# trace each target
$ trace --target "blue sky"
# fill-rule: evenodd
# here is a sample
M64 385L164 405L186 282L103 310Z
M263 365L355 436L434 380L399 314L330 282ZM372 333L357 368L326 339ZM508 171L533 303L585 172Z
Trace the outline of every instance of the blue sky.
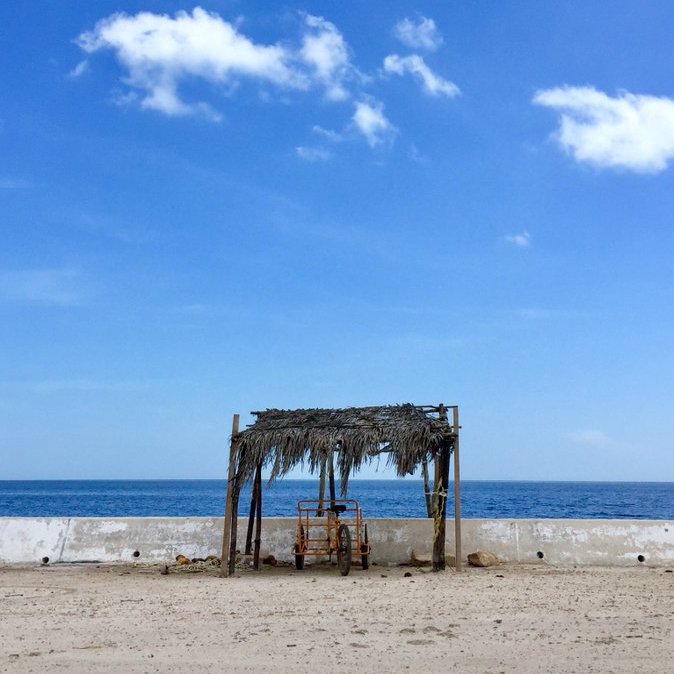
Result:
M470 479L674 480L672 405L674 398L674 86L671 78L673 14L670 2L307 2L303 4L215 1L196 6L172 2L4 2L0 8L0 228L0 446L4 478L223 478L231 414L268 407L338 406L405 402L460 404L463 428L463 475Z

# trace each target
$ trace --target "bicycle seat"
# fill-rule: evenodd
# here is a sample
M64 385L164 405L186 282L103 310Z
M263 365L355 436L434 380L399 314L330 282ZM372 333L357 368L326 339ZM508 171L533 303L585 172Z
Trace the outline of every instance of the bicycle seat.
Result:
M347 506L342 504L334 504L330 509L333 513L337 514L345 512L347 508Z

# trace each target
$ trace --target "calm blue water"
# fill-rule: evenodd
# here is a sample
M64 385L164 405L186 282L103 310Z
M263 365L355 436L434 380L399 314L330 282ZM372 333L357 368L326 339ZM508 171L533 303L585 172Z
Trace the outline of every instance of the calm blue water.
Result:
M226 482L222 480L144 480L140 481L0 481L0 516L102 516L219 516L223 514ZM466 517L489 518L619 518L674 519L674 483L541 482L464 481L462 485L462 515ZM359 499L365 515L371 517L424 517L425 513L422 482L410 480L351 480L348 497ZM263 487L263 515L293 515L299 498L316 498L317 480L285 480ZM247 514L250 496L246 489L241 496L239 513ZM451 502L447 507L451 517L453 510Z

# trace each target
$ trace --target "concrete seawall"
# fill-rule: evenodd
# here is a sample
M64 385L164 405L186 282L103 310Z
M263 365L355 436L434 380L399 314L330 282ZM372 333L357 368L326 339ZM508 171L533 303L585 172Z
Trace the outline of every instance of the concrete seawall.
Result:
M222 518L6 518L0 518L0 564L36 564L45 556L53 563L96 561L105 562L153 562L172 561L179 552L190 558L221 554ZM493 552L503 561L560 565L653 566L674 565L674 522L662 520L637 520L467 519L462 522L462 542L464 555L479 549ZM382 564L397 564L409 560L413 551L419 559L431 557L432 522L427 519L368 518L368 525L373 561ZM263 518L262 552L289 561L295 534L296 518ZM453 526L449 522L447 552L454 553ZM240 518L239 529L245 538L246 519Z

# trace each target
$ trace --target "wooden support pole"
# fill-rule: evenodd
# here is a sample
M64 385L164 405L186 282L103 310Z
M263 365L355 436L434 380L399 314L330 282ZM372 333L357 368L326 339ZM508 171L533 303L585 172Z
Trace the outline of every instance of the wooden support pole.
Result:
M319 492L318 497L319 505L316 514L317 517L322 517L324 513L325 485L326 487L326 459L323 459L321 463L319 481Z
M250 555L252 551L253 531L257 506L258 493L257 488L258 488L256 479L254 479L251 489L251 498L245 546L245 554Z
M240 491L240 476L238 470L235 474L231 500L232 504L231 517L231 534L229 550L228 565L228 575L233 575L235 571L236 557L237 552L236 548L237 540L238 516L238 507Z
M254 546L254 569L259 571L260 565L260 554L261 536L262 514L262 463L260 462L256 468L255 483L257 495L257 499L256 508L257 506Z
M221 576L225 577L229 575L228 570L228 558L231 529L232 495L232 489L236 467L236 452L235 448L236 440L239 430L239 424L240 414L234 414L232 425L232 433L230 442L229 465L225 505L225 513L223 527L223 537L221 557Z
M439 452L436 448L434 459L434 478L432 494L432 509L433 517L435 517L439 511L439 486L441 483L441 468L439 460Z
M433 517L433 505L430 490L428 467L428 461L426 457L422 461L422 469L423 485L424 493L427 515L429 518Z
M459 452L459 414L458 407L453 407L453 430L455 435L453 442L453 457L454 479L454 507L455 529L455 565L457 571L461 571L462 562L461 559L462 552L461 547L461 516L460 493L460 475Z
M432 562L433 571L445 570L446 511L447 495L449 473L450 441L443 441L436 456L436 476L440 476L434 487L437 498L437 506L434 515L434 532ZM447 419L446 411L443 405L439 405L439 417L442 421Z
M335 506L336 493L335 486L334 463L333 453L331 452L328 463L329 479L330 506L331 508Z

